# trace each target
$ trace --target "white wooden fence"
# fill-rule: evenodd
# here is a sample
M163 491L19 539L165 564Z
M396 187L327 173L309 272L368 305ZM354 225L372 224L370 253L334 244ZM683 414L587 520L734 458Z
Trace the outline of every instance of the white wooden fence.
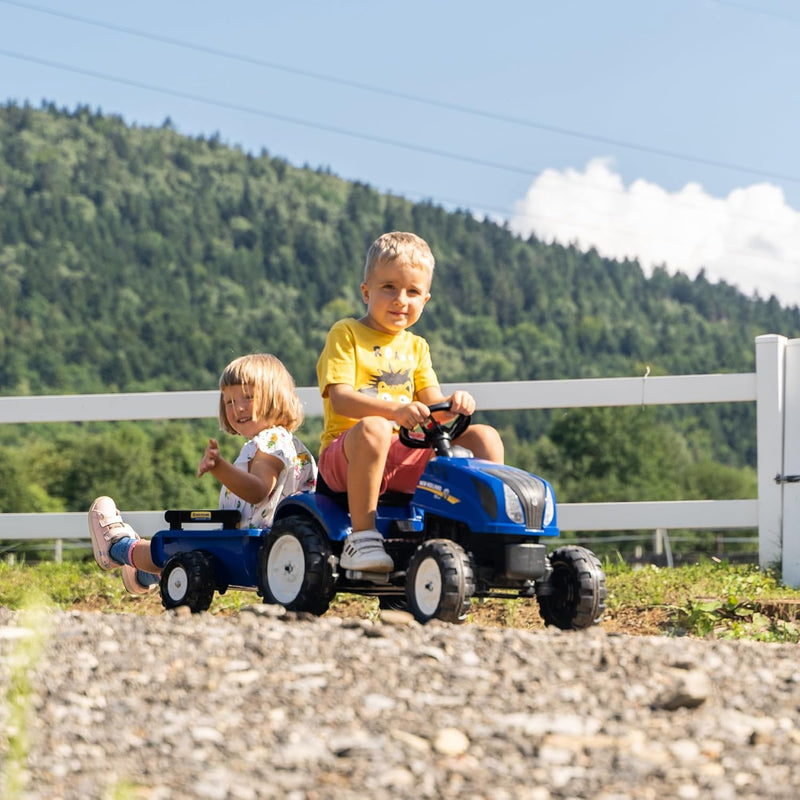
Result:
M783 582L800 588L800 339L791 340L772 334L756 338L756 372L750 373L458 384L473 393L481 410L498 410L732 402L757 402L758 499L728 500L559 504L559 525L562 531L626 531L654 529L758 530L759 562L763 567L781 565ZM217 391L186 392L24 397L0 397L0 423L14 423L195 418L217 417ZM46 514L0 514L0 540L88 539L85 512ZM132 511L125 516L144 537L164 527L163 511ZM321 401L316 387L303 387L298 390L308 416L321 415ZM442 386L446 394L456 387Z

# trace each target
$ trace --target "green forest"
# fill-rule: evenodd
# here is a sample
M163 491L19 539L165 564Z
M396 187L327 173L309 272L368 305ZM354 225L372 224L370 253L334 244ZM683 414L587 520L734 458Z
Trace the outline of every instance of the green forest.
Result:
M368 185L344 181L326 169L294 166L264 151L256 155L211 138L181 136L167 120L160 128L141 128L84 107L72 110L7 104L0 113L0 395L23 395L214 389L222 367L234 356L253 351L272 351L284 361L300 386L314 385L316 360L329 325L340 317L361 313L360 285L367 246L384 230L412 230L428 240L437 259L432 298L415 330L429 339L441 382L518 380L650 375L753 371L755 338L764 332L800 337L800 310L784 307L774 298L747 297L732 286L657 269L647 277L637 262L607 260L596 253L519 237L490 219L377 192ZM608 409L478 414L502 430L509 462L548 476L565 501L755 497L755 408L733 404L701 407ZM209 476L199 481L193 476L208 436L217 435L215 420L180 422L4 426L0 430L0 512L85 510L96 494L112 494L123 509L215 504L218 488ZM313 451L318 447L319 421L311 419L299 432ZM235 454L239 443L225 436L225 445Z

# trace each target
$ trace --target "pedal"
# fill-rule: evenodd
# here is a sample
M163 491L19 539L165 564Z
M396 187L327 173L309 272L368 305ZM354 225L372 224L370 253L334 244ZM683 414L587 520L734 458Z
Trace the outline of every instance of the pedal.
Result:
M377 584L388 584L392 575L388 573L372 572L356 570L349 570L345 569L344 574L347 579L355 581L362 581Z

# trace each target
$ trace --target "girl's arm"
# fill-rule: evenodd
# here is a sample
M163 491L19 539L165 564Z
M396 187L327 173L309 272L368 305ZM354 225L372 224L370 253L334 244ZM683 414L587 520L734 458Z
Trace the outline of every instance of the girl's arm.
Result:
M209 444L198 468L198 477L206 472L210 473L231 492L246 502L253 504L259 503L273 491L281 472L286 467L278 457L257 451L249 463L249 471L245 471L235 466L220 455L217 441L209 438Z

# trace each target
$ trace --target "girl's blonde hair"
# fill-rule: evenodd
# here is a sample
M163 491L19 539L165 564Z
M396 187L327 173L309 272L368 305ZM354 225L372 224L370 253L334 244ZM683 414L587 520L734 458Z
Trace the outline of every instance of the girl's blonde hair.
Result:
M295 382L283 363L276 357L270 354L250 354L238 358L228 364L220 376L219 384L220 392L224 387L239 386L250 386L253 390L253 420L266 420L272 425L279 425L291 432L296 430L303 421L303 410L295 389ZM227 421L224 398L220 394L219 413L220 428L227 433L237 434Z

